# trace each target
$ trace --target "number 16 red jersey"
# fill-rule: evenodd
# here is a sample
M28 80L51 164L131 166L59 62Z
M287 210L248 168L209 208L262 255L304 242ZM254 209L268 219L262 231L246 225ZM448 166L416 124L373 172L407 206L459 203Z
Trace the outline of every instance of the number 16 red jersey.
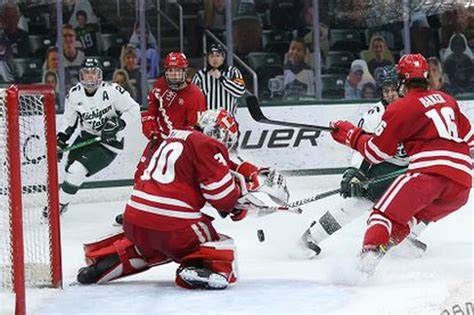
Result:
M409 157L409 163L408 172L415 172L437 174L447 177L467 187L472 186L472 159L470 155L468 144L473 145L473 126L467 117L461 112L455 99L441 91L428 91L420 89L413 89L405 97L393 103L388 107L372 137L363 137L356 147L369 162L376 164L381 162L391 156L395 155L398 143L402 143Z

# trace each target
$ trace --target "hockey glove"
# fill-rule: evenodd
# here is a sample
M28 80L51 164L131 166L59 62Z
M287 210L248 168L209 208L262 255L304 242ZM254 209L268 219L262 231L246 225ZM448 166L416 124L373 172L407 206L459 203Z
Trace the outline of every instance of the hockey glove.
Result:
M147 137L147 139L151 140L156 138L159 137L160 132L159 131L159 126L157 121L157 117L155 115L151 115L146 112L142 112L141 115L142 126L142 130L143 134Z
M125 122L125 121L118 117L113 117L106 121L102 129L101 134L102 141L109 144L115 141L117 141L117 133L125 128L126 123Z
M353 167L349 167L344 173L340 184L341 186L341 190L340 194L341 194L343 198L357 197L361 197L365 195L366 191L361 182L366 181L367 179L366 175L359 169Z
M350 147L354 149L356 148L358 140L363 131L362 129L355 126L349 121L339 121L330 124L335 130L331 132L332 138L339 143Z
M58 161L61 161L63 157L63 153L59 151L62 150L68 147L67 141L69 140L70 136L69 137L66 133L60 132L57 135L57 151L58 149L57 157Z
M263 171L269 170L268 168L260 169L256 166L246 161L238 165L236 169L236 172L243 175L247 184L247 187L249 191L255 191L259 189L263 183L263 181L259 179L259 174Z

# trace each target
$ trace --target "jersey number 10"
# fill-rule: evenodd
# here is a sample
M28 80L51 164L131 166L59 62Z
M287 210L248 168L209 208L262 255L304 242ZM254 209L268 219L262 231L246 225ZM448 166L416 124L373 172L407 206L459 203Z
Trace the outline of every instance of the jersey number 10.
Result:
M154 153L148 166L145 170L140 178L143 180L148 180L152 179L162 184L168 184L174 181L175 177L175 163L182 153L184 148L183 144L179 142L173 142L169 143L163 142L156 152Z

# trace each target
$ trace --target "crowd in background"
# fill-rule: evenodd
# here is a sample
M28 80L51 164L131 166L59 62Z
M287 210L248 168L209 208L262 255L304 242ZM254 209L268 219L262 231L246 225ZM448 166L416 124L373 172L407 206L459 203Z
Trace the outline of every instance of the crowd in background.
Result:
M78 82L78 67L86 56L98 56L104 69L104 78L119 83L142 105L140 33L136 20L126 30L117 25L116 30L104 27L114 23L114 17L96 11L97 3L87 0L68 0L63 2L63 22L62 28L64 51L60 53L56 45L55 35L54 3L46 2L41 6L29 1L2 4L0 11L0 84L4 86L12 82L53 84L58 90L58 54L62 53L64 57L66 89ZM247 89L263 98L304 100L315 98L315 87L313 37L313 0L232 0L232 31L235 54L240 57L257 73L259 90L252 91L251 76L236 64L243 73ZM380 93L376 83L381 68L386 65L395 64L404 53L403 38L403 22L396 10L382 9L375 11L368 6L368 0L334 1L320 0L319 33L323 97L353 100L379 98ZM412 12L410 22L411 52L423 54L430 62L430 80L432 87L454 95L472 92L474 84L473 66L474 22L473 7L467 7L463 4L454 4L438 12ZM225 43L225 0L183 0L197 5L194 11L184 13L197 18L200 28L191 30L185 23L185 34L194 38L186 41L200 44L195 37L201 38L203 30L208 29ZM147 24L146 33L147 79L150 87L158 76L165 53L158 48L156 29ZM200 50L189 46L184 49L188 57L199 57ZM393 6L399 9L402 4L395 2ZM199 69L200 65L191 64L191 68ZM109 7L114 8L115 0Z

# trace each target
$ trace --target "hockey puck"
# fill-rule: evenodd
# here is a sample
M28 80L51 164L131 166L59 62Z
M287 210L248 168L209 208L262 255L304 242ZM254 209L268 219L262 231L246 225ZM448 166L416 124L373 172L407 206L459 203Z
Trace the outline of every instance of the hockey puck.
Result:
M265 240L265 235L263 230L262 229L258 229L260 230L257 230L257 235L258 239L260 242L264 242Z

